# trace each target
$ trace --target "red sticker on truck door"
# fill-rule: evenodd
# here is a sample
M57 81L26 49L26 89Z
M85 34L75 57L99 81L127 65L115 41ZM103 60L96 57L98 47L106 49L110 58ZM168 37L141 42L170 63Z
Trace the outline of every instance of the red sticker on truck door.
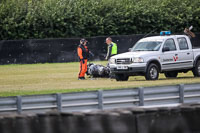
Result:
M175 63L178 59L178 56L173 56Z

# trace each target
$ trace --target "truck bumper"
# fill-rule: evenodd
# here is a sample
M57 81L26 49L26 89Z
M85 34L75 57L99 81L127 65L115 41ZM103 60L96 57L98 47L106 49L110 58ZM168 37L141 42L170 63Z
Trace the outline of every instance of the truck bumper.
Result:
M127 64L129 65L121 64L110 64L110 68L112 73L117 74L117 73L121 74L119 73L123 74L122 73L124 74L133 75L137 73L145 73L146 69L146 63L135 63L133 64Z

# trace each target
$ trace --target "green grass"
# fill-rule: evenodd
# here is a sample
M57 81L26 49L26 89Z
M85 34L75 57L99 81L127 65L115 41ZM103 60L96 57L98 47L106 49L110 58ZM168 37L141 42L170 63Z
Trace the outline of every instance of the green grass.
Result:
M128 81L124 82L117 82L113 79L101 78L91 79L87 77L87 79L83 81L76 80L79 72L79 62L73 63L63 63L41 64L35 64L13 65L0 65L0 97L10 96L23 95L44 94L55 93L74 92L94 90L103 89L129 88L140 87L154 86L169 85L179 84L196 83L200 83L200 78L193 78L192 72L186 73L182 73L178 75L178 78L170 79L166 79L164 75L160 73L159 80L153 81L146 81L144 77L140 76L130 77ZM107 62L94 62L97 64L101 64L106 65Z

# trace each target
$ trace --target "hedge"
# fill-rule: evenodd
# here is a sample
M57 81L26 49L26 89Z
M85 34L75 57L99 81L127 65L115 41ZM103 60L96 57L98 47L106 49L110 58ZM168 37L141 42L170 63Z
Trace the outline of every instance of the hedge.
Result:
M151 32L157 33L161 30L170 30L174 33L183 32L184 28L193 25L194 29L193 32L200 32L200 4L199 0L124 0L1 0L0 5L0 40L17 39L47 38L53 38L86 37L106 35L108 36L113 35L119 35L142 34Z

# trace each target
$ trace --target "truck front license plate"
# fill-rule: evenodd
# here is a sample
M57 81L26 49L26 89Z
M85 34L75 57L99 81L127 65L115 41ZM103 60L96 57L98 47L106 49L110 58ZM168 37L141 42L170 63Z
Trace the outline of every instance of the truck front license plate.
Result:
M128 69L128 66L117 66L117 69L121 70L119 69L124 70Z

